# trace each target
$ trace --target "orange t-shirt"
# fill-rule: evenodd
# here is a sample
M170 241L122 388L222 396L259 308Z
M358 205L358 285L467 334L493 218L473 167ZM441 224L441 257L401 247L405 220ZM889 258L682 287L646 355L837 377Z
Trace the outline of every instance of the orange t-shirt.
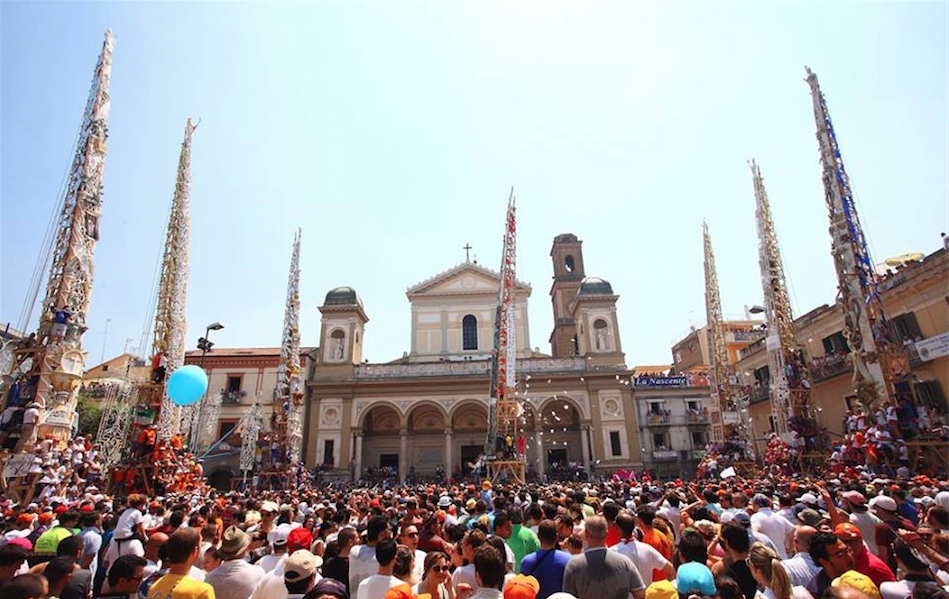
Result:
M667 559L671 561L672 555L672 546L667 537L662 533L655 529L643 532L642 542L651 546ZM653 581L667 580L668 576L663 571L654 569L653 572Z

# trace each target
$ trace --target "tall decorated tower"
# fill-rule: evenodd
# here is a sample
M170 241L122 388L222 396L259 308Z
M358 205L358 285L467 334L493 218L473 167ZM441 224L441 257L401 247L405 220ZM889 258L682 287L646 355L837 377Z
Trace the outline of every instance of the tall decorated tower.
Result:
M772 415L776 430L785 442L790 441L792 431L801 436L813 421L809 399L809 388L802 383L808 378L800 347L796 339L793 322L793 315L786 285L783 263L772 217L769 201L759 167L753 160L750 164L756 203L756 219L759 244L759 264L767 327L766 348L768 353Z
M299 318L300 309L299 288L300 269L299 260L301 233L298 229L294 238L290 268L281 343L281 354L277 374L277 383L274 404L273 441L280 449L279 454L288 467L287 474L292 475L291 470L299 464L302 438L302 413L303 387L300 369L300 341Z
M714 255L707 224L703 221L703 235L705 282L705 291L710 367L710 411L712 439L716 443L728 443L735 447L741 447L747 450L749 446L746 437L746 427L742 418L748 416L742 412L732 380L732 372L728 358L724 322Z
M838 280L838 299L844 314L844 334L850 348L849 356L853 366L853 386L859 401L867 407L884 401L889 397L881 353L886 344L886 321L875 278L875 269L858 215L851 188L825 99L820 89L817 76L807 68L807 82L811 91L817 137L823 170L822 177L830 225L829 230L832 240L832 253Z
M489 477L493 480L502 472L509 474L513 480L523 484L525 480L525 464L523 456L516 456L513 449L519 436L518 423L521 410L516 394L516 356L517 352L515 306L516 264L516 209L513 188L510 194L506 217L501 260L498 303L496 313L490 389L489 394L489 423L484 455L492 458L487 462Z
M62 203L36 341L31 376L38 376L34 398L43 410L38 432L41 437L50 434L61 440L68 438L76 415L76 404L80 381L84 372L85 354L82 349L82 335L86 330L94 273L94 252L99 233L102 199L103 170L107 147L107 124L110 107L109 89L114 38L111 31L107 31L95 72L80 131L74 159Z
M151 355L153 367L152 381L139 389L139 402L158 410L158 439L167 440L179 433L187 433L192 419L190 408L184 409L173 404L165 391L165 383L170 375L183 365L185 354L187 284L188 280L188 256L190 232L190 201L192 137L196 126L190 117L186 123L177 173L175 190L168 221L158 290Z

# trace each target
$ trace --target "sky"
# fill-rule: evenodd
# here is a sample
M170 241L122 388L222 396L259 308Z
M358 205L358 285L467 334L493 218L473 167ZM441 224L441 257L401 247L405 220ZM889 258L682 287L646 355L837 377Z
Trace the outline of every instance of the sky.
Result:
M89 367L140 342L171 199L184 124L189 115L201 120L194 137L188 321L189 349L212 321L226 326L211 335L218 347L275 347L280 343L293 231L301 226L301 344L319 344L320 306L328 290L346 284L359 291L368 314L364 356L374 363L396 359L410 348L408 287L463 262L467 242L479 262L495 270L499 262L507 196L513 185L518 207L518 278L531 284L531 344L546 353L552 324L550 248L555 235L570 231L582 239L586 274L608 279L617 295L621 340L628 365L671 363L671 345L705 320L701 221L709 222L726 318L762 301L749 158L758 160L771 201L796 315L833 301L836 288L805 64L819 75L874 258L936 250L949 221L949 76L946 2L746 3L289 3L1 2L0 24L0 322L17 324L51 211L56 209L105 29L115 32L108 152L94 286L85 345Z

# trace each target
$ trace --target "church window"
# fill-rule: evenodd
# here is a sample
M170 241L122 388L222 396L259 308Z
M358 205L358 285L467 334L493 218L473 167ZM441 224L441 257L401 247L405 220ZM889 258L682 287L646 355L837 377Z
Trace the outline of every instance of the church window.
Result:
M326 465L332 465L334 462L334 440L330 439L325 439L324 444L323 463Z
M464 350L478 350L478 329L477 318L473 315L468 314L462 319L463 347Z
M617 431L611 431L610 433L611 456L616 457L622 457L622 450L620 437L620 433Z
M573 273L575 269L575 264L574 259L572 255L566 255L564 263L567 273Z

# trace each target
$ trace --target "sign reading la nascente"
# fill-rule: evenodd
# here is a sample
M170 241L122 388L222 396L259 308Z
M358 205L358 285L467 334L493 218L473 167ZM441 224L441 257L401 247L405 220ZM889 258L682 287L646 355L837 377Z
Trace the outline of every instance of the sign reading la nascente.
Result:
M639 377L635 379L635 386L640 387L651 387L674 386L683 386L687 385L688 380L686 376L672 376L670 377Z

